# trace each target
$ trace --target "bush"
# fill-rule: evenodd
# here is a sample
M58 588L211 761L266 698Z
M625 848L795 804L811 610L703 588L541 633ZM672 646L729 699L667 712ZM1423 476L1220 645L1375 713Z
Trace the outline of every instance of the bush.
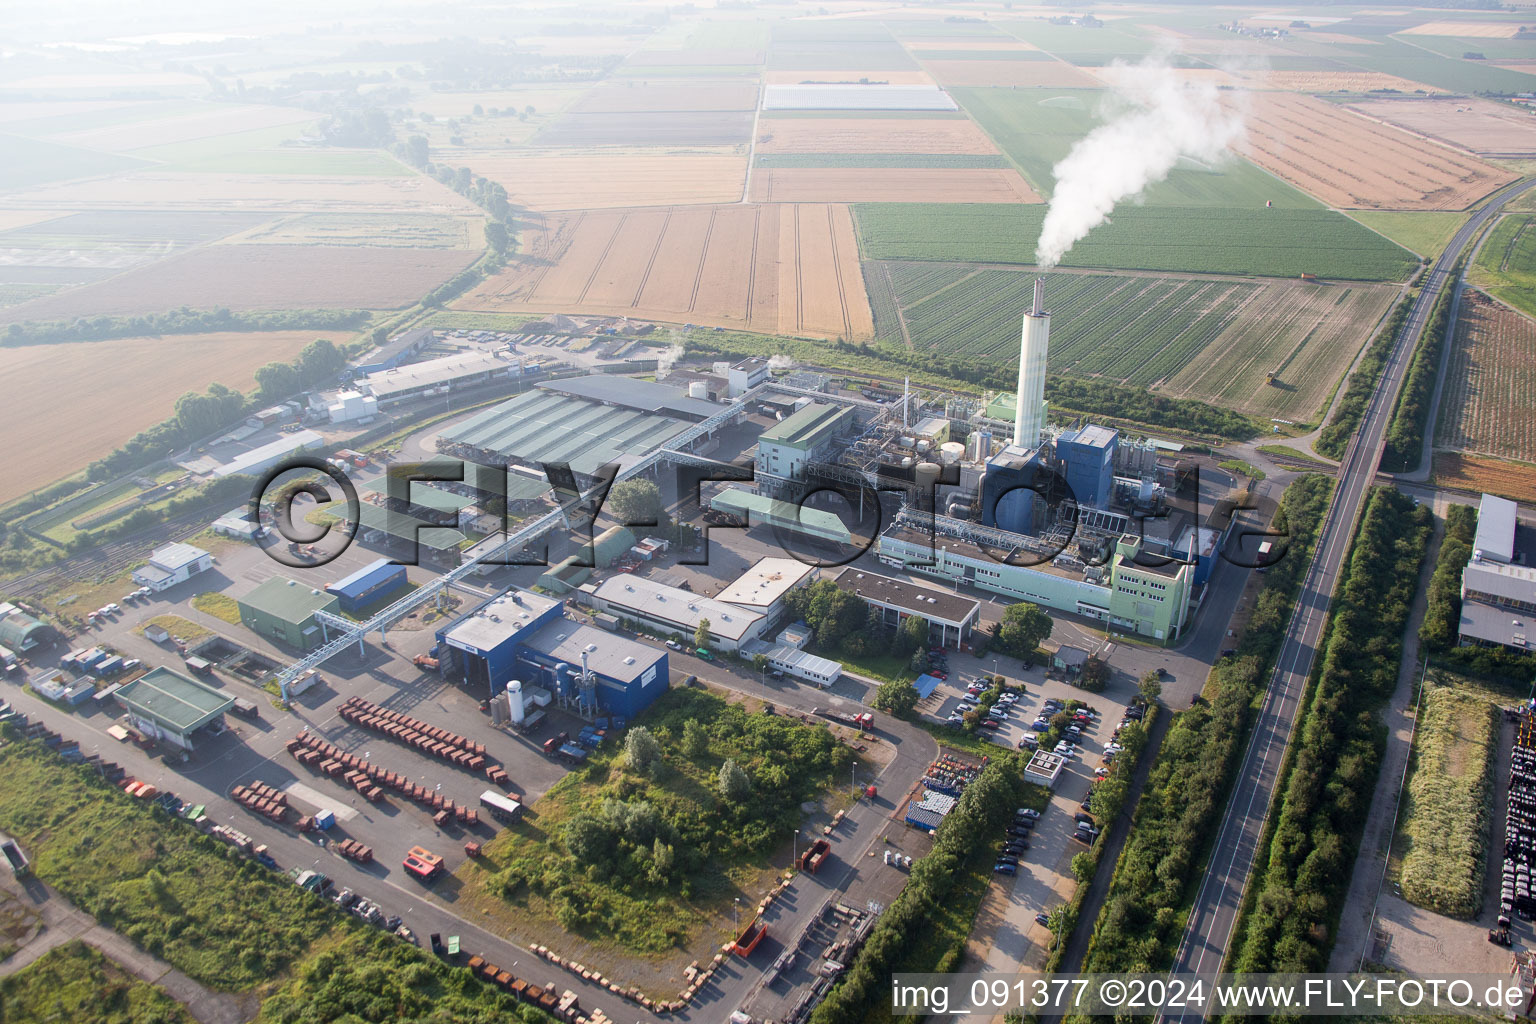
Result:
M1174 716L1138 806L1133 829L1120 858L1084 964L1084 971L1157 970L1170 964L1181 935L1184 909L1188 906L1227 791L1238 767L1255 695L1261 690L1281 641L1331 490L1331 481L1319 475L1305 475L1286 488L1273 528L1289 532L1288 556L1271 566L1235 658L1221 660L1212 672L1206 690L1208 699Z
M1371 492L1336 599L1317 675L1304 699L1265 842L1261 849L1234 953L1236 971L1324 971L1377 775L1383 739L1374 713L1396 688L1404 632L1432 525L1432 513L1394 489L1378 488Z
M1420 462L1433 396L1442 356L1452 327L1453 301L1457 292L1453 282L1463 266L1459 261L1453 271L1452 284L1446 287L1437 300L1413 354L1386 436L1381 468L1385 472L1400 473L1415 469Z
M879 685L872 703L874 707L899 718L906 718L910 716L919 698L917 690L911 683L903 681L890 681Z

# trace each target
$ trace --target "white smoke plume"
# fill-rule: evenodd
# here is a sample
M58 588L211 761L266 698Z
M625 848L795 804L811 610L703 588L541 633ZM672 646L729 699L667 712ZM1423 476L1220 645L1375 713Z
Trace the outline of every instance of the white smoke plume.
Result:
M662 352L658 359L656 376L658 380L666 377L676 362L684 357L686 351L681 344L674 344Z
M1141 194L1148 186L1164 179L1184 157L1215 165L1228 158L1228 147L1245 136L1242 94L1219 90L1214 82L1181 77L1168 63L1168 53L1154 53L1135 66L1115 61L1114 88L1106 107L1107 120L1079 141L1053 169L1055 185L1037 245L1036 261L1043 269L1055 266L1074 244L1107 219L1118 202Z
M775 371L788 371L793 369L796 365L796 361L787 355L779 354L775 354L769 358L768 365L770 370Z

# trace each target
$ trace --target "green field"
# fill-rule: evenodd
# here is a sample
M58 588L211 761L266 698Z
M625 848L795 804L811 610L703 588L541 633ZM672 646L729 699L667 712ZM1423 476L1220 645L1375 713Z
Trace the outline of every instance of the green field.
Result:
M1536 89L1536 76L1508 71L1488 63L1441 56L1424 47L1408 43L1395 37L1382 39L1377 45L1359 48L1348 60L1352 65L1363 70L1379 71L1453 92L1471 94L1479 92L1516 93ZM1464 50L1477 50L1482 40L1467 38Z
M1414 739L1413 762L1397 836L1403 896L1411 903L1457 917L1470 918L1481 908L1483 896L1483 868L1491 820L1493 756L1499 739L1500 717L1497 699L1480 689L1456 684L1467 681L1437 673L1425 690Z
M856 112L858 119L915 119L920 120L943 119L965 119L966 115L960 111L936 110L860 110ZM765 110L760 113L763 120L786 118L826 118L845 119L850 116L850 111L838 109L830 110L796 109ZM879 75L870 76L872 81L879 81Z
M1292 282L1073 273L1046 274L1046 294L1053 321L1049 371L1108 380L1177 397L1195 399L1252 415L1303 421L1312 419L1398 291L1389 285L1303 285ZM885 262L866 264L866 279L879 337L920 352L965 359L1012 359L1019 342L1019 311L1029 305L1036 272L962 264Z
M809 153L805 154L769 154L756 157L756 166L766 168L860 167L867 168L1006 168L1010 166L1006 158L995 154L852 154Z
M1470 215L1464 212L1444 211L1350 211L1351 217L1423 257L1432 258L1440 252Z
M1068 154L1073 144L1102 122L1096 114L1103 95L1099 90L1052 90L1042 99L1042 91L994 88L953 89L957 101L1017 165L1036 190L1048 197L1054 184L1053 166ZM1262 208L1269 202L1277 209L1321 209L1320 203L1250 163L1235 158L1210 168L1189 160L1174 168L1166 179L1146 189L1146 206Z
M1294 210L1124 207L1075 246L1062 262L1067 267L1290 277L1308 273L1329 280L1402 280L1418 266L1418 257L1340 214L1324 210ZM1035 205L954 204L859 204L855 208L862 253L865 259L1031 264L1046 207Z
M1536 316L1536 216L1511 215L1503 217L1481 246L1470 277L1472 282L1499 299L1531 316Z
M0 147L6 154L0 165L0 190L17 190L54 182L115 173L148 166L147 162L131 157L84 149L48 141L0 133Z
M1050 55L1038 50L1006 50L968 50L921 49L912 51L913 55L920 60L943 61L966 61L985 60L1008 61L1014 60L1035 61L1048 61L1052 59Z
M194 1019L188 1010L156 986L136 979L91 946L74 939L48 952L17 973L0 981L0 1022L72 1022L76 1024L193 1024Z
M1461 59L1463 53L1470 52L1481 53L1489 61L1536 58L1536 43L1529 39L1457 37L1448 37L1416 35L1404 38L1416 45L1430 49L1444 56Z

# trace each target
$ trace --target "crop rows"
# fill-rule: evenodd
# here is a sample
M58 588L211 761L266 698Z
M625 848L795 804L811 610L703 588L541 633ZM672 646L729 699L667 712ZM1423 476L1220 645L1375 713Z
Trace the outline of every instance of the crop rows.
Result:
M1322 278L1357 280L1403 280L1419 263L1416 256L1358 223L1328 210L1132 207L1118 211L1067 253L1062 265L1072 267L1294 277L1306 273ZM1032 264L1045 208L1036 204L859 204L855 213L867 259Z
M1530 398L1536 391L1536 323L1468 288L1464 296L1446 379L1443 409L1436 443L1442 447L1536 463L1536 410Z
M1074 274L1047 274L1046 295L1054 319L1049 369L1149 386L1168 379L1225 330L1238 307L1262 287L1253 283ZM1034 275L1011 270L893 263L890 276L905 314L912 347L963 356L1012 358L1019 344L1020 314L1031 305ZM881 335L891 337L900 329L880 324Z

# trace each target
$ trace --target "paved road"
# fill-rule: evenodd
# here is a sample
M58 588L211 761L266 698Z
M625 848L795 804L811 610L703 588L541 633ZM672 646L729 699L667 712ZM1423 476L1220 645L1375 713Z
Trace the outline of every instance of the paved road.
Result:
M1392 411L1416 343L1441 292L1453 282L1452 266L1478 230L1510 199L1536 185L1534 180L1521 183L1499 194L1461 228L1429 272L1396 343L1382 379L1371 398L1361 427L1345 452L1334 496L1318 536L1316 554L1305 578L1226 813L1206 873L1188 919L1186 931L1174 961L1174 972L1218 972L1227 956L1239 907L1257 854L1258 841L1275 792L1280 765L1295 722L1300 696L1313 665L1332 595L1366 492L1376 476Z

